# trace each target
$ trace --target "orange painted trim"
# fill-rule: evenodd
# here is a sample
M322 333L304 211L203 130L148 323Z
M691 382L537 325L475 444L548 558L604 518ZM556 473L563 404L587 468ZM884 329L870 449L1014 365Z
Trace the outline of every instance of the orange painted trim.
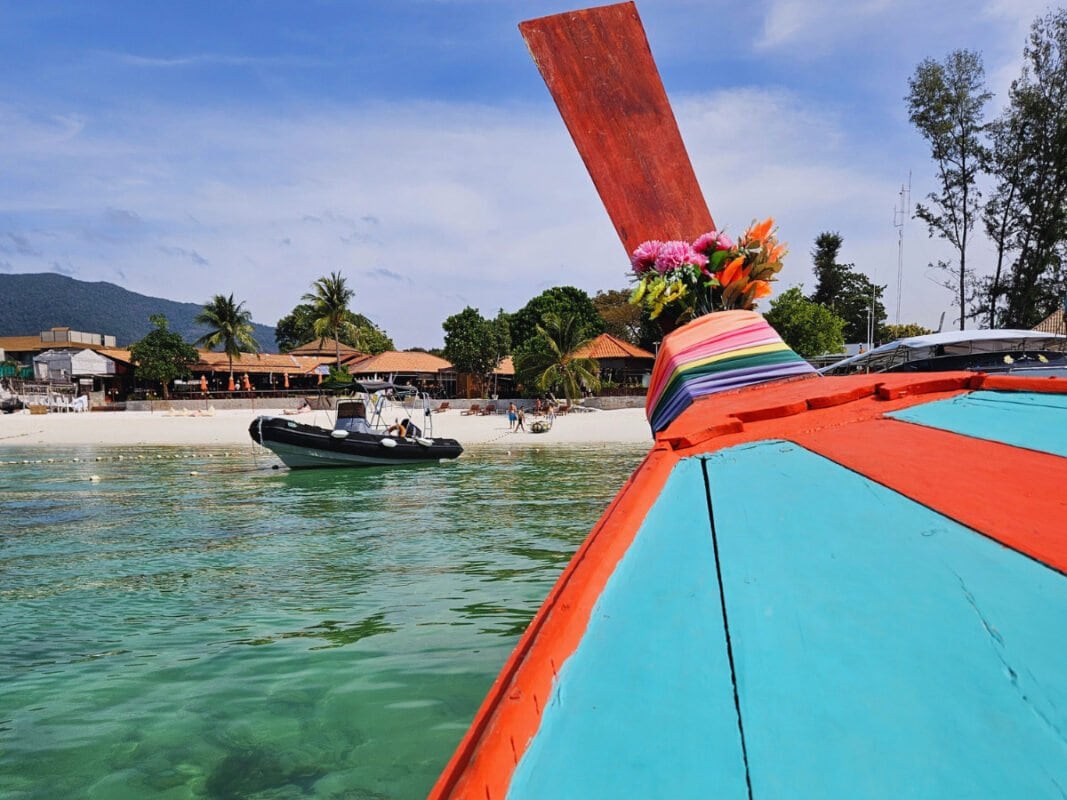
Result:
M1042 393L1067 393L1067 379L1060 377L1025 377L1006 375L992 375L982 374L977 388L992 390L1023 391Z
M835 429L792 436L794 442L889 488L1012 549L1029 556L1061 572L1067 573L1067 521L1067 462L1065 458L892 419L874 419Z
M1064 502L1042 497L1032 487L1067 486L1067 460L887 419L882 415L910 406L961 395L976 389L1034 391L1034 381L1046 392L1067 393L1067 379L1033 379L963 373L863 375L789 380L700 398L656 438L652 450L615 497L558 580L496 679L464 738L430 794L431 799L503 800L515 768L538 729L545 700L550 696L556 674L581 641L596 601L679 460L754 441L780 438L796 442L1057 569L1067 566L1067 536L1057 534L1043 521L1062 520L1067 512ZM930 480L929 460L939 452L946 461L946 479ZM978 480L959 474L977 469L983 476ZM913 435L901 432L906 428L922 429Z
M480 800L496 800L505 796L514 770L539 726L543 707L550 696L559 667L577 648L602 589L632 542L647 513L659 495L677 460L667 448L654 448L621 489L561 575L499 674L466 734L429 796L433 798L468 798Z
M975 388L981 384L981 378L977 375L953 375L951 376L916 379L906 384L891 384L881 383L877 389L877 396L883 400L892 400L909 395L962 390Z

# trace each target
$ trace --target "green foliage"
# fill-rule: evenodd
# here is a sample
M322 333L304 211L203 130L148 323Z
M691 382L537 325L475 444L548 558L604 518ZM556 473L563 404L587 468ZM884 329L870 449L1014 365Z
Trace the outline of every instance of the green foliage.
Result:
M816 285L810 299L834 310L837 299L843 291L847 275L855 266L838 263L838 255L843 242L842 236L836 232L822 232L817 237L811 254L816 278Z
M823 305L805 298L799 286L788 290L771 302L771 308L765 316L767 320L778 332L789 346L804 358L812 358L821 355L843 352L845 342L843 334L846 322Z
M537 327L543 324L543 318L546 313L553 313L560 317L575 317L585 337L592 337L604 332L604 324L593 302L585 292L574 287L565 286L550 288L531 300L521 309L509 316L510 335L513 352L526 349L527 344L537 337Z
M512 352L512 341L510 333L510 325L509 316L503 309L499 309L497 316L492 322L494 354L497 359L497 365L507 356Z
M945 286L955 291L960 311L960 330L965 328L967 295L974 278L967 264L968 239L979 212L980 193L977 188L977 177L988 161L989 151L983 139L985 134L984 107L992 95L985 87L984 68L979 54L965 50L956 50L948 55L943 63L928 58L920 63L909 83L908 107L910 120L929 145L937 168L940 189L927 195L929 205L916 204L915 214L927 224L929 235L945 239L957 252L957 269L948 271Z
M641 339L642 319L643 307L629 302L630 290L598 290L592 302L603 323L603 331L631 344L639 344Z
M189 367L200 359L196 349L185 341L180 334L169 330L165 315L155 314L149 318L155 329L131 346L131 357L137 366L137 376L142 379L161 382L164 399L169 397L168 385L175 380L188 378L191 374Z
M976 311L987 314L991 326L1030 328L1061 305L1067 281L1067 116L1063 110L1067 102L1067 11L1061 8L1035 20L1025 49L1022 75L1011 86L1008 106L992 128L992 150L991 171L998 182L983 217L987 231L997 248L997 263L993 274L982 287Z
M855 269L855 265L838 263L838 255L844 238L837 232L822 232L816 239L812 255L817 282L815 290L808 299L823 306L845 321L844 336L846 342L867 342L869 317L873 316L873 329L874 339L882 338L880 331L887 316L882 299L885 287L874 285L867 276Z
M196 344L212 350L220 346L228 356L230 377L233 375L233 360L240 357L241 352L259 352L259 346L252 334L251 313L243 308L244 303L235 303L233 293L228 297L216 294L196 318L197 323L208 327L208 332L197 340Z
M568 401L581 395L582 383L591 391L599 390L600 385L598 364L594 359L574 357L574 352L590 342L590 338L586 333L586 324L577 314L562 316L548 311L544 316L544 324L536 327L537 337L515 356L517 378L522 382L542 390L562 393Z
M502 337L507 333L501 330L500 317L493 321L484 319L476 308L466 307L463 311L447 318L443 324L445 335L444 358L451 362L458 372L480 376L488 375L496 368L506 353L508 341Z
M355 331L350 319L350 312L348 306L354 295L354 291L348 287L346 279L338 272L333 272L327 277L321 277L313 283L313 291L304 295L301 299L311 304L313 316L312 329L315 335L321 339L328 337L335 339L336 353L336 363L340 366L340 338L342 331L351 336Z
M384 331L363 315L349 311L346 317L350 325L340 328L338 341L362 352L374 355L387 351L396 350L393 341ZM276 329L276 338L282 352L287 352L298 346L320 339L314 330L315 311L311 303L300 303L290 313L279 320Z
M867 276L859 272L849 271L841 295L831 311L846 322L843 334L847 342L867 342L868 315L873 312L873 339L880 338L880 331L887 317L882 298L886 286L875 286Z
M932 331L916 323L908 323L906 324L890 324L883 326L882 331L881 339L883 343L894 341L899 339L931 334Z
M346 384L352 382L352 376L347 366L334 364L330 366L327 380L334 383L341 383Z

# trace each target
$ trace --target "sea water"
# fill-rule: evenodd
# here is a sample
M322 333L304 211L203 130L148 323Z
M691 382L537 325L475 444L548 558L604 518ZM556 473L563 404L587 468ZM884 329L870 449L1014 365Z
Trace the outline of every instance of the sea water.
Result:
M411 468L290 472L259 448L0 449L0 798L168 798L423 798L460 739L494 678L553 582L647 448L602 446L471 451L455 462Z

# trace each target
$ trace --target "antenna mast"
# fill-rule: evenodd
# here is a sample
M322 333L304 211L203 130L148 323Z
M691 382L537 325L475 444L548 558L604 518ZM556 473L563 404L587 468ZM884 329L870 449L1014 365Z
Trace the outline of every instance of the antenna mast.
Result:
M894 225L898 230L898 261L896 307L895 314L895 324L899 325L901 321L900 314L903 277L903 262L904 228L906 222L910 215L911 175L910 170L907 186L902 185L898 197L898 204L894 209Z

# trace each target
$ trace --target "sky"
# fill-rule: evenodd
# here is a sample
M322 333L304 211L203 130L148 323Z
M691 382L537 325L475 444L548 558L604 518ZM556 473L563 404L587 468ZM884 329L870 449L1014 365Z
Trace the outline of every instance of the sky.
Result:
M352 307L386 329L399 348L441 346L443 319L472 305L488 317L517 310L547 287L572 284L588 292L628 287L629 261L516 27L520 21L586 6L557 0L249 0L245 2L64 2L0 0L0 273L54 272L179 301L202 303L221 293L244 302L257 322L272 325L296 305L315 279L338 270L356 291ZM909 123L904 98L918 62L964 48L981 52L993 98L990 117L1002 110L1032 22L1050 7L1035 0L638 0L637 7L709 207L719 227L736 234L756 218L774 217L790 249L776 289L814 286L810 252L820 231L837 231L845 241L839 258L885 286L888 320L951 328L958 311L927 265L951 253L914 218L894 226L902 188L911 178L912 204L937 187L928 147ZM969 256L981 275L991 267L993 252L981 236ZM903 274L898 299L899 232L903 231Z

